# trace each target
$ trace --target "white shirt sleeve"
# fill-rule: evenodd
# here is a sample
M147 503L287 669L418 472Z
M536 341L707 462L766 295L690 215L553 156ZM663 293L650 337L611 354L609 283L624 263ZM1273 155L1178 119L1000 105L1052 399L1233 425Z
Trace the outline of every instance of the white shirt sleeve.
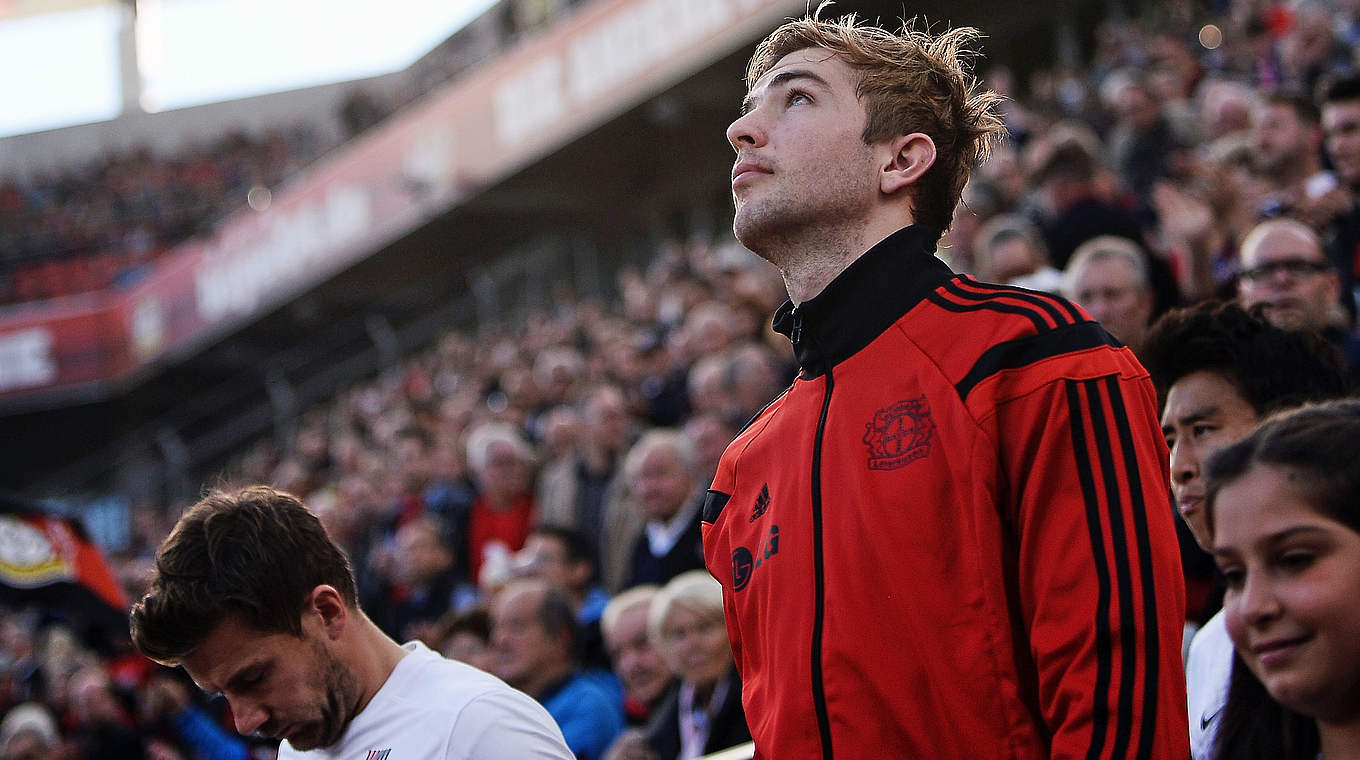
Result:
M478 696L461 711L451 735L465 739L449 747L446 756L450 760L497 760L501 758L513 758L527 760L575 760L555 722L542 706L523 693L510 690L502 690Z
M1192 640L1186 666L1189 728L1192 757L1196 760L1208 760L1212 753L1222 709L1226 703L1234 650L1226 629L1223 613L1220 611L1205 624Z

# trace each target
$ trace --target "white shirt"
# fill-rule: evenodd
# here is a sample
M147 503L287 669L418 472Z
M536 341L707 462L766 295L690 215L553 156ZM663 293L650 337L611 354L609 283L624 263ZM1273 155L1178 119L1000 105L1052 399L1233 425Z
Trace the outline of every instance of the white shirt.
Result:
M509 758L532 760L575 760L555 722L540 704L493 676L465 664L442 657L417 640L402 645L408 651L366 707L354 717L339 741L332 746L307 752L297 752L285 741L280 745L278 758L357 760L498 760Z
M1226 703L1234 652L1233 645L1226 629L1223 611L1221 609L1200 629L1191 642L1186 665L1187 691L1191 750L1194 760L1209 760L1221 718L1221 712Z

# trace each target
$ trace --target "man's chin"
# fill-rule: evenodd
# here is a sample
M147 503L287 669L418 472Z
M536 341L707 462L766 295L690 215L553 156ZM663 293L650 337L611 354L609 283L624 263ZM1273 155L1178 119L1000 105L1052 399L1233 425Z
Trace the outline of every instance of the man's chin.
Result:
M293 736L287 739L290 746L300 752L306 752L330 746L336 742L326 741L318 734L316 726L310 726L301 730Z
M339 742L347 725L342 727L332 735L324 735L326 731L326 725L325 721L306 723L286 739L294 750L305 752L332 746Z
M1265 311L1268 321L1280 329L1293 331L1305 329L1306 318L1301 310L1291 305L1271 305L1266 307Z

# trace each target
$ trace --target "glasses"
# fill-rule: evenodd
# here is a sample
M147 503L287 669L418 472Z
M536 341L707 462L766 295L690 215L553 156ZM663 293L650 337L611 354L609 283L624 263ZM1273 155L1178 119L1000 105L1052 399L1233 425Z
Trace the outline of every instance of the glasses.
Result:
M1252 268L1242 270L1239 274L1241 278L1250 282L1257 282L1266 280L1273 277L1277 272L1284 272L1294 277L1302 277L1308 275L1320 274L1331 270L1331 265L1327 263L1298 258L1291 258L1264 263Z

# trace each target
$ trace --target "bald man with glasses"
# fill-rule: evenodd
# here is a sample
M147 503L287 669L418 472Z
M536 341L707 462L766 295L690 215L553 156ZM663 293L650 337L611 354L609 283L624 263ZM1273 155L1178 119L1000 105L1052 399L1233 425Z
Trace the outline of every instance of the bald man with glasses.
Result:
M1264 221L1248 232L1241 245L1240 258L1242 266L1238 281L1238 299L1245 309L1262 306L1264 315L1272 324L1287 330L1315 330L1337 346L1344 355L1353 380L1360 380L1360 337L1356 333L1353 318L1340 303L1341 283L1339 274L1327 259L1321 238L1313 228L1295 219L1278 218Z

